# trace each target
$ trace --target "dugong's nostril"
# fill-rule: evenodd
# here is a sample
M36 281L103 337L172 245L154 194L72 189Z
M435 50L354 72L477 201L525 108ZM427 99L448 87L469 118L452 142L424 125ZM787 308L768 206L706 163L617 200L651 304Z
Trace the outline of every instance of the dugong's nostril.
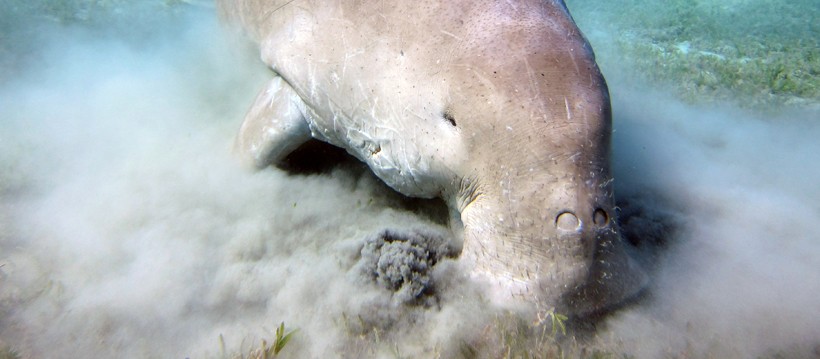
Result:
M556 227L561 230L568 231L575 231L579 227L580 223L576 215L570 212L563 212L556 217Z
M593 223L597 225L602 227L607 225L609 221L609 217L607 213L607 212L602 209L599 208L594 211L593 216Z

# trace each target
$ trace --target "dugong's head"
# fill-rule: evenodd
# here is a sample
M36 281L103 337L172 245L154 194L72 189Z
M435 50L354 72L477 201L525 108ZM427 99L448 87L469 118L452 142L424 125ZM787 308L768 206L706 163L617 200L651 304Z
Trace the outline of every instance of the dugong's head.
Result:
M488 285L492 299L509 304L510 298L539 303L558 303L560 310L576 313L590 312L618 302L636 293L645 283L646 277L623 250L617 222L609 164L610 156L611 113L608 89L588 44L560 2L544 2L543 12L526 11L497 14L496 22L478 17L493 26L467 21L463 24L472 34L463 44L460 56L448 70L449 96L444 116L457 126L468 154L460 178L452 188L451 202L460 211L464 239L462 255L474 278Z

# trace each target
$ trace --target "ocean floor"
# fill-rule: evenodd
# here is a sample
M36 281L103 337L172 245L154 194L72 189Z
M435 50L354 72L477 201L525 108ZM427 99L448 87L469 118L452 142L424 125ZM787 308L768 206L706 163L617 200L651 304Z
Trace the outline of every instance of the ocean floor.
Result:
M614 111L613 166L622 229L653 278L647 293L632 304L594 320L567 320L565 332L552 317L521 318L490 306L463 276L446 223L448 214L440 202L406 199L386 187L363 166L334 151L325 155L341 162L287 172L274 169L248 174L231 155L232 142L246 108L270 75L252 52L222 31L208 1L7 1L0 4L0 358L152 357L221 358L263 357L258 348L274 348L280 323L291 335L277 356L285 358L326 357L448 358L496 357L671 358L820 358L820 228L820 167L815 164L820 148L820 36L818 6L811 1L754 0L665 2L570 0L567 4L593 46L610 87ZM414 300L419 289L394 280L372 259L400 249L398 243L437 250L426 258L424 295Z
M715 1L708 0L663 2L630 0L601 1L593 0L568 0L567 4L598 54L599 63L610 78L645 81L663 85L677 97L689 103L730 104L738 107L775 114L784 106L817 109L820 105L820 26L816 20L820 15L820 7L812 0L788 1L747 0Z

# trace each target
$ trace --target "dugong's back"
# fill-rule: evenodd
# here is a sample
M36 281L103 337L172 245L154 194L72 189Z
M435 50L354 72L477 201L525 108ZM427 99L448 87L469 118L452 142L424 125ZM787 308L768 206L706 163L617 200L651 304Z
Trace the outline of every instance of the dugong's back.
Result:
M465 161L492 161L498 159L482 158L487 141L507 137L510 143L522 143L521 132L529 134L550 131L532 123L533 117L542 117L545 123L565 115L567 108L581 97L589 108L608 108L605 85L586 43L561 2L543 1L498 2L494 1L349 1L329 2L318 0L274 1L252 0L220 0L220 8L226 18L240 24L260 45L263 60L294 89L307 106L314 136L343 148L367 163L387 183L408 196L434 197L446 190L441 182L452 182ZM459 117L461 136L457 136L439 119ZM516 101L528 111L521 116L504 107L508 101ZM563 79L580 71L590 72L581 76L583 83ZM409 141L408 133L426 137L425 141ZM427 148L433 144L445 144L432 153ZM396 160L404 164L402 174L398 174ZM499 131L498 127L515 129L516 133ZM377 159L370 156L377 149L381 154ZM507 151L511 157L518 157L515 151ZM462 158L471 151L471 159Z

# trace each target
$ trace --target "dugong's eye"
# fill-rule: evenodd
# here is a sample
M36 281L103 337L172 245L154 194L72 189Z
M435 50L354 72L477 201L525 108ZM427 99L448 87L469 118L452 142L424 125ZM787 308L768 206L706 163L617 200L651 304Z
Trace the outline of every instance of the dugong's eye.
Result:
M448 109L449 110L445 110L442 115L445 120L453 126L455 127L456 125L456 121L450 110Z

